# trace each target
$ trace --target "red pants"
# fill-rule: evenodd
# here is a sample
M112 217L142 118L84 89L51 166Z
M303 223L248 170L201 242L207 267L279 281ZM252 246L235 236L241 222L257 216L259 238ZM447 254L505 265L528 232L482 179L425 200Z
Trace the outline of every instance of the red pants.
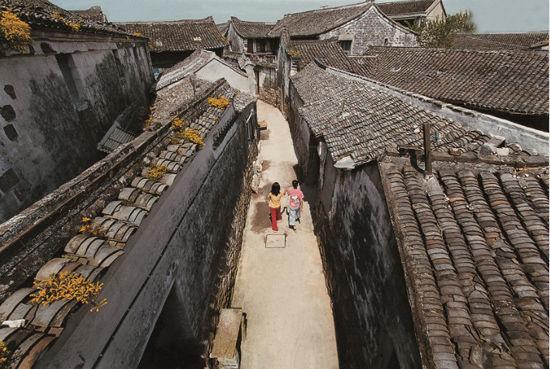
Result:
M272 227L272 230L277 231L278 231L278 229L277 220L281 220L282 219L280 206L279 208L270 208L270 215Z

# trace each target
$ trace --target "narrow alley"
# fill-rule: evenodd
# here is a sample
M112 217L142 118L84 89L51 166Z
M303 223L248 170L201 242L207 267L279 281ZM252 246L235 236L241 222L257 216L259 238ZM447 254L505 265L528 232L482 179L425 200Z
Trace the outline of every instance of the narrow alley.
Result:
M288 124L279 110L258 100L258 120L265 120L268 124L268 131L263 133L260 152L263 162L263 171L259 194L253 196L249 208L243 242L241 259L232 303L233 307L242 307L247 316L247 331L242 347L242 369L337 369L338 361L334 325L330 299L326 288L321 259L313 227L309 205L306 198L300 224L295 232L289 229L284 213L277 234L271 231L265 198L272 183L277 180L283 188L288 188L296 175L294 169L297 165Z

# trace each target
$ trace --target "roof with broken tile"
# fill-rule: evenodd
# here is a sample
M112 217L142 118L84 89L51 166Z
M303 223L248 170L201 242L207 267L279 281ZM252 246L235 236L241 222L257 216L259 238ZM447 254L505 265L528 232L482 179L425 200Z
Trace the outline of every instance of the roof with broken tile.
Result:
M283 29L286 28L291 36L313 36L325 33L342 25L358 17L368 10L373 4L364 2L363 3L308 11L298 13L286 14L283 19L279 20L270 32L270 36L279 36Z
M389 47L371 47L364 57L353 58L356 62L364 67L358 73L386 84L440 100L474 109L530 115L547 115L549 107L548 100L548 55L544 53L512 51L485 51Z
M106 17L102 10L103 9L99 6L93 6L88 9L82 10L69 10L72 12L84 18L89 19L96 22L104 22L106 21Z
M46 0L0 0L0 10L9 10L17 14L20 18L28 23L34 29L53 29L53 30L80 34L87 33L96 33L113 34L136 37L129 33L110 23L98 22L88 18L83 17L73 12L61 8L53 4ZM71 25L78 24L80 29L76 30Z
M378 8L385 14L389 16L395 17L408 15L415 14L425 14L427 10L431 7L433 3L440 0L416 0L414 1L399 1L393 2L377 3Z
M425 366L434 369L483 368L548 368L548 236L549 188L547 163L531 168L507 164L459 163L448 161L435 161L433 177L427 178L411 166L410 159L398 158L386 158L380 165L382 179L404 269L416 332Z
M287 53L297 60L300 71L302 69L315 59L326 65L336 68L346 70L350 70L354 68L351 61L337 41L333 40L305 40L301 41L292 41L287 48Z
M208 17L203 19L189 20L182 20L166 22L140 22L116 23L121 27L131 32L142 35L150 39L151 52L168 52L189 51L201 49L218 49L227 46L227 41L214 22L213 17Z
M259 22L243 21L236 17L231 17L231 21L236 31L241 37L246 38L262 38L275 37L268 35L271 30L275 25L275 23Z
M19 369L32 367L42 351L48 348L56 338L61 335L71 314L84 307L73 301L62 300L48 305L34 305L29 296L34 290L29 280L44 280L56 273L65 272L80 274L90 281L98 281L113 262L124 254L126 245L131 242L133 235L150 212L164 192L171 186L177 176L185 173L184 164L192 160L200 146L175 137L169 124L174 113L188 123L188 127L198 131L201 137L206 138L227 109L234 107L237 111L241 111L254 102L254 98L232 89L223 79L212 84L186 105L158 105L158 98L153 110L170 108L164 115L170 120L155 121L152 126L161 128L144 134L128 145L116 151L75 179L74 188L81 190L85 176L96 176L103 171L114 171L111 163L126 160L126 155L134 155L130 165L118 169L108 188L101 190L101 199L88 201L85 208L72 216L72 224L66 224L63 229L68 231L67 239L73 237L45 265L32 267L40 270L35 275L19 276L20 282L0 285L0 321L25 319L25 326L17 328L0 327L0 340L6 343L11 350L10 368ZM28 232L27 225L21 223L27 217L33 224L39 224L43 219L30 220L42 214L48 214L49 202L59 201L58 197L72 196L73 186L59 190L0 226L0 252L4 252L6 247L17 246L19 232ZM210 96L224 96L231 101L230 107L221 109L210 106L206 99ZM157 166L165 166L166 172L158 178L149 176L149 170ZM81 216L91 217L82 228L78 231ZM48 239L55 243L64 238L55 236ZM32 273L31 268L23 268L20 273ZM86 190L83 196L90 196Z
M323 138L335 163L342 159L351 158L356 166L382 157L387 151L396 152L400 146L418 145L422 140L422 125L428 121L438 134L433 143L435 148L453 148L461 152L476 151L491 138L477 131L470 131L462 127L461 123L440 116L412 104L387 91L384 87L371 82L353 77L347 78L323 69L311 63L304 70L292 77L292 83L304 104L299 110L314 135Z
M455 35L453 41L453 48L462 49L500 50L528 50L541 45L544 44L548 45L549 36L547 32L534 32L532 33L489 33L481 34L463 33Z

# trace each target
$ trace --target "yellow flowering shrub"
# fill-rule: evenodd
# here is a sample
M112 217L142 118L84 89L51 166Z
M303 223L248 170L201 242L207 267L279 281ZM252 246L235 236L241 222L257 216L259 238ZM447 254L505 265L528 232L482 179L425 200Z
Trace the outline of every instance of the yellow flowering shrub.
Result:
M179 129L184 128L182 127L186 124L185 123L182 119L177 117L178 118L174 118L171 123L172 128L176 130Z
M52 14L52 18L61 22L67 27L76 32L80 31L81 25L81 24L75 21L72 21L66 18L58 12L56 12Z
M81 218L81 224L79 229L79 233L84 233L89 234L95 236L99 236L100 234L100 230L93 226L92 223L92 219L86 216L85 216Z
M143 34L139 32L135 32L134 31L133 36L139 37L143 37Z
M150 167L147 172L147 178L153 180L157 180L161 178L167 171L167 170L166 166L160 165L156 165L151 167Z
M217 98L215 97L209 97L208 100L208 104L216 108L221 109L225 109L230 103L230 101L226 98L222 96L221 96Z
M288 50L288 55L293 58L298 58L300 57L300 53L299 50L293 47Z
M99 310L99 308L107 303L106 299L99 301L97 299L103 287L102 282L92 282L87 280L82 275L75 273L62 272L57 274L52 274L48 279L34 282L33 287L37 290L30 294L31 302L35 304L46 305L62 300L73 301L84 304L92 304L92 310Z
M31 29L30 25L20 19L15 13L6 10L0 13L0 36L7 42L10 47L18 50L22 50L31 43Z
M204 141L200 134L197 130L191 128L187 128L183 130L181 130L176 134L176 138L184 139L185 140L191 142L200 146L204 146Z
M6 344L2 341L0 341L0 369L8 368L9 364L10 351L9 350Z
M152 125L154 121L154 119L151 113L145 121L144 125L144 129L147 129L152 126Z

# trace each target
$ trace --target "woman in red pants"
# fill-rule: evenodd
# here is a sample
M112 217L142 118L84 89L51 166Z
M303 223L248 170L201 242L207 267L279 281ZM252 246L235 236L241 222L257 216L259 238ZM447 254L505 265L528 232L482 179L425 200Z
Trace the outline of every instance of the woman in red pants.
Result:
M272 228L273 231L278 231L277 221L282 219L281 214L281 200L284 194L281 191L280 186L278 182L274 182L272 186L271 191L268 196L267 201L268 199L268 205L270 209L270 216Z

